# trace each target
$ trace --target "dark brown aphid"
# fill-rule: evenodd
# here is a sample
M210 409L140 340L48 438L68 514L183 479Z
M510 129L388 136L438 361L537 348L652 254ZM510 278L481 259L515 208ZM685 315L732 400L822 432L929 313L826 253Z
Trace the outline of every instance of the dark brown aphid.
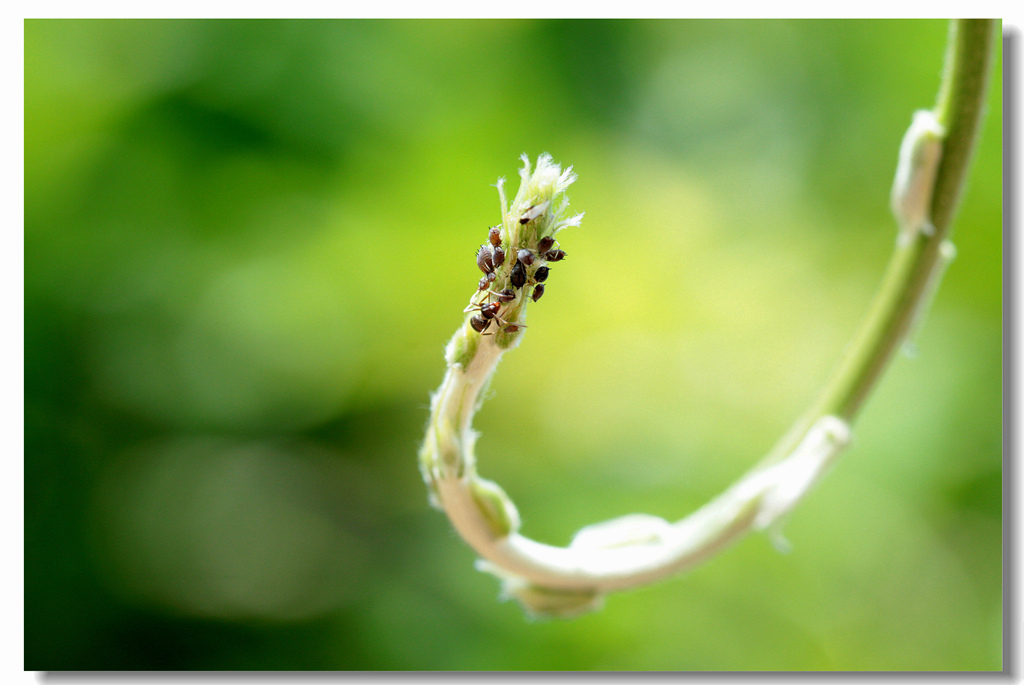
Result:
M517 324L507 324L504 330L509 333L518 331L521 327L523 328L527 327L525 325Z
M563 250L557 249L559 250L552 250L545 252L544 256L546 260L553 262L560 261L565 258L566 254Z
M515 292L512 290L507 288L497 294L498 300L503 303L507 303L511 301L515 298Z
M479 250L476 257L477 264L483 273L490 274L494 269L491 252L487 245L482 245Z
M510 277L511 284L516 288L520 288L526 283L526 272L522 262L517 261L511 270Z
M536 271L534 275L534 279L539 283L546 281L550 271L549 267L545 266L540 266Z
M519 250L517 256L519 261L526 266L529 266L533 264L535 258L533 252L528 249L524 248Z
M490 280L485 276L480 279L478 287L478 290L484 290L490 285Z
M494 268L499 268L503 263L505 259L505 253L503 249L499 246L495 246L493 249L493 256L492 261Z
M488 235L489 241L493 246L497 246L501 243L500 230L500 226L494 226L489 229L489 233Z
M548 251L554 245L555 239L551 236L547 236L541 239L538 243L537 251L542 254Z
M535 302L541 298L544 293L545 287L542 282L534 286L532 296L532 300Z

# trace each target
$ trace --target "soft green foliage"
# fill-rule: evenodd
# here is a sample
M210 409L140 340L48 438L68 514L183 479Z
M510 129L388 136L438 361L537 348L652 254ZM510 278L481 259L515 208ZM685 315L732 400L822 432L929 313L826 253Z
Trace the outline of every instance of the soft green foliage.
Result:
M588 213L541 301L531 305L525 342L504 360L476 424L481 473L501 484L521 509L524 535L563 546L580 527L640 510L672 521L691 512L749 468L813 397L846 343L877 284L898 229L887 206L898 146L913 111L933 105L946 34L945 21L537 21L339 22L27 21L25 33L25 666L30 669L291 669L988 670L1001 668L1002 592L1001 66L997 66L979 150L952 238L958 248L910 359L898 357L857 421L857 438L838 467L789 518L784 531L794 550L781 556L762 537L749 538L683 579L608 598L605 609L572 622L526 622L515 603L497 604L494 579L471 570L472 556L426 499L410 457L422 438L429 396L444 371L442 346L459 324L478 272L472 254L500 213L491 182L512 173L517 156L545 151L580 171L571 202Z

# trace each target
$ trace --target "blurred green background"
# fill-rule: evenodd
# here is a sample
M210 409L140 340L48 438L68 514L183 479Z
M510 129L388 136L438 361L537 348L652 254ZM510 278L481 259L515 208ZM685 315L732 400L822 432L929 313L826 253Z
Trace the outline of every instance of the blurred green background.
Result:
M328 669L494 670L1001 669L1001 62L997 62L983 138L953 236L959 250L911 356L899 356L859 420L855 445L786 525L793 552L779 555L765 536L752 536L682 578L612 597L602 611L573 621L529 622L515 603L499 603L497 581L472 569L473 555L428 502L415 459L431 393L444 375L442 351L480 277L472 255L498 217L497 177L517 189L519 154L548 152L580 174L569 195L584 224L559 236L569 258L555 267L522 346L504 359L478 421L480 473L501 483L520 507L527 536L562 545L583 525L637 511L682 519L752 466L811 401L865 310L895 241L887 200L899 143L914 110L934 104L948 28L940 21L28 21L25 25L25 668L30 669Z

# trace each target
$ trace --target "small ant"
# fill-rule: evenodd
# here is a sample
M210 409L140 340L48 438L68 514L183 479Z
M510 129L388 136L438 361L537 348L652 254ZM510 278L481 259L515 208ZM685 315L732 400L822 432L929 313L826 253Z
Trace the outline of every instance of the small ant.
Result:
M501 318L498 314L501 304L496 302L492 303L471 304L463 311L466 312L472 311L475 307L481 314L473 316L470 320L472 327L478 332L484 335L492 320L497 320L500 324L509 325L514 325Z

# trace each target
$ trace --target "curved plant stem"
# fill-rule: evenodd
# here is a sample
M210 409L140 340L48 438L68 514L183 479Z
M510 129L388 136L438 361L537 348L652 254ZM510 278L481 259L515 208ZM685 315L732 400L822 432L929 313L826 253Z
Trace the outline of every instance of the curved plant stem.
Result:
M966 178L981 122L988 82L997 22L993 20L952 20L943 77L934 115L945 131L941 159L934 181L930 213L933 230L930 235L921 231L907 244L897 244L880 287L863 321L829 382L809 409L763 461L771 464L788 454L806 431L819 417L831 414L852 421L889 363L927 307L944 269L954 252L948 240L952 227L952 221Z
M981 120L996 25L992 20L955 20L952 25L944 75L936 109L916 118L900 151L900 172L894 198L902 201L896 215L903 228L880 289L833 376L815 402L763 461L724 493L684 520L672 524L657 517L637 514L583 528L566 549L538 543L520 535L517 509L499 486L476 475L472 419L500 357L522 339L527 303L543 294L545 248L563 228L579 225L582 214L567 219L565 191L576 178L542 155L532 175L526 158L519 193L510 205L499 182L503 222L492 230L492 247L484 245L477 261L485 275L467 310L467 318L446 349L448 372L432 403L426 438L420 451L420 466L434 504L443 509L460 535L483 558L477 566L502 578L505 593L518 599L533 614L566 617L595 608L607 592L648 583L682 571L712 556L749 531L775 527L828 469L851 439L850 424L927 304L953 251L948 238ZM491 304L491 297L505 291L510 299ZM918 119L929 125L918 133Z

